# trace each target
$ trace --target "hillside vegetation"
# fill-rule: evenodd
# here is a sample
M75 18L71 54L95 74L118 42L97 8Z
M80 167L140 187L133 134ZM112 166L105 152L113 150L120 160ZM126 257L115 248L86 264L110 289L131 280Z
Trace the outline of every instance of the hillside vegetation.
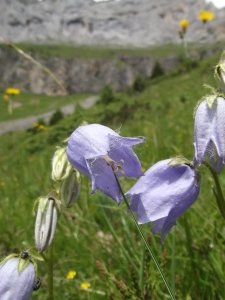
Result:
M39 196L48 194L55 187L51 178L51 160L56 147L62 143L82 121L102 124L119 131L122 136L145 136L147 142L134 148L141 162L144 171L157 161L180 155L192 160L193 156L193 112L197 102L208 90L203 87L204 83L217 87L212 68L219 61L219 55L197 62L185 61L169 74L158 76L150 81L142 78L131 88L122 93L115 93L110 87L106 87L100 95L100 99L94 107L88 110L84 110L78 106L73 115L63 118L51 126L47 124L46 130L33 130L14 132L0 136L0 193L1 197L0 224L1 232L0 255L4 256L13 252L19 253L28 247L34 245L34 227L35 217L33 211L34 202ZM134 267L141 288L143 288L146 273L143 264L145 252L142 242L123 203L119 206L99 192L90 196L90 181L82 175L82 190L78 201L71 209L63 210L57 226L54 242L54 282L55 300L66 299L76 300L91 299L129 299L122 297L112 280L103 279L96 264L98 260L119 280L123 281L127 287L133 288L130 272L130 264ZM145 235L151 237L151 246L161 264L163 271L178 299L223 299L225 291L224 277L225 267L224 258L225 244L224 239L225 227L215 202L211 189L213 182L204 167L200 167L203 176L200 196L194 205L178 220L177 224L166 238L164 248L161 244L159 236L152 236L150 224L142 225ZM149 284L152 288L152 295L149 299L170 299L153 262L151 262ZM42 286L38 291L33 293L32 299L46 299L46 272L44 264L39 263L39 274L42 279ZM28 116L28 100L36 96L21 93L20 98L29 99L24 102L24 116ZM124 191L134 184L134 180L123 179L122 184ZM92 285L89 290L82 290L79 285L86 281ZM76 277L70 280L65 277L70 270L76 271ZM220 177L225 189L224 170ZM64 104L62 95L59 106ZM50 101L42 97L40 101Z

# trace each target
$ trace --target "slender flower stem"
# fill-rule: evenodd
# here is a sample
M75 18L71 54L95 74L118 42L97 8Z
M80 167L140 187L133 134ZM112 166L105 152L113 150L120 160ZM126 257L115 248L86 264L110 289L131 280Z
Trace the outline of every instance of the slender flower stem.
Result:
M49 254L47 268L48 266L48 292L49 290L48 300L54 300L53 285L53 243L51 243L51 245L49 247Z
M115 178L118 185L123 198L132 217L136 226L138 231L142 238L144 243L148 250L157 268L170 295L171 299L175 300L175 298L165 277L155 256L146 239L139 225L136 220L135 216L131 209L127 200L124 194L118 179L115 173L114 174Z
M51 244L48 249L49 249L49 254L48 258L46 257L44 253L40 253L44 260L47 266L48 280L48 295L47 300L54 300L53 285L53 243L51 243Z
M216 190L213 186L213 192L216 199L217 205L221 214L225 221L225 201L221 187L219 180L218 175L214 170L212 167L208 162L204 160L203 163L209 170L211 173L215 182L216 188Z

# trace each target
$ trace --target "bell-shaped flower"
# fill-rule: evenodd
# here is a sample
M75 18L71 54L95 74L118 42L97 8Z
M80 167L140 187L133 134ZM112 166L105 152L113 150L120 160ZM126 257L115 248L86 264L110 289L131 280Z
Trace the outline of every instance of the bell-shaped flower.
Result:
M36 281L35 280L36 276L35 272L35 268L32 262L29 260L24 259L20 257L14 257L11 254L12 258L8 257L1 263L0 268L0 300L14 300L12 299L20 300L27 300L31 298L32 293L35 288Z
M225 162L225 99L221 97L214 95L206 96L204 100L200 104L197 109L195 115L194 135L195 157L195 164L202 164L205 156L209 158L214 169L218 174L221 171Z
M132 146L136 145L145 141L145 138L132 138L122 137L117 133L111 129L105 126L97 124L91 124L89 125L79 126L72 134L69 139L67 149L67 155L70 162L74 167L91 179L92 193L94 193L97 189L114 200L119 204L121 201L120 190L116 182L113 172L117 172L117 176L123 176L133 178L143 175L140 162L138 158L132 149Z
M128 198L130 198L130 207L133 212L137 214L137 220L139 224L142 224L152 222L152 230L154 234L161 232L161 240L163 241L170 230L176 223L177 218L183 214L195 201L199 195L200 187L198 181L199 179L197 175L199 174L187 160L178 158L176 159L169 159L160 161L147 170L144 175L137 182L125 195Z

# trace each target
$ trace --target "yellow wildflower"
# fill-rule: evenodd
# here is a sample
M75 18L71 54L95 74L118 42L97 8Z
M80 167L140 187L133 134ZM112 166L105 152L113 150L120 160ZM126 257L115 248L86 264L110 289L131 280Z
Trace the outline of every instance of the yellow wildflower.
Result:
M205 23L210 20L214 19L215 16L214 13L213 13L209 11L201 11L199 14L199 19L203 21L203 23Z
M5 91L6 94L16 95L20 94L20 90L16 88L10 87L8 87Z
M67 275L67 279L73 279L76 275L76 271L69 271Z
M91 287L91 284L86 282L82 283L81 283L80 287L85 290L86 290Z
M40 130L46 130L46 126L41 124L38 126L39 131Z
M189 21L186 19L184 19L180 21L180 25L183 30L186 30L189 25Z

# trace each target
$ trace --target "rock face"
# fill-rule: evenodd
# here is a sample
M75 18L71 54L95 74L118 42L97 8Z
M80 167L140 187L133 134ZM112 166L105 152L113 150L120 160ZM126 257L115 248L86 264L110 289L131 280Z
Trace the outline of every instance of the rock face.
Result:
M101 91L106 85L110 85L115 91L121 91L132 85L137 75L140 74L146 77L150 77L155 63L155 59L149 56L144 56L122 55L116 56L111 59L105 58L93 59L95 58L85 59L78 58L38 57L37 54L34 58L45 66L51 70L51 71L70 94L88 92L97 93ZM58 95L63 94L60 88L47 73L28 60L24 59L21 55L16 52L10 51L8 48L0 47L0 90L8 86L15 86L25 92L31 91L37 94ZM163 66L166 73L179 63L178 56L173 55L162 59L158 62Z
M186 37L188 42L200 41L203 42L214 42L225 40L225 8L218 10L211 4L206 4L204 0L187 0L183 1L177 0L126 0L102 2L97 3L91 0L12 0L0 0L0 36L6 40L13 42L56 43L90 44L103 45L107 44L116 45L148 46L150 45L170 43L179 43L179 37L176 31L179 29L179 21L187 18L191 24L188 28ZM209 10L215 13L215 19L203 25L198 18L198 13L202 10Z

